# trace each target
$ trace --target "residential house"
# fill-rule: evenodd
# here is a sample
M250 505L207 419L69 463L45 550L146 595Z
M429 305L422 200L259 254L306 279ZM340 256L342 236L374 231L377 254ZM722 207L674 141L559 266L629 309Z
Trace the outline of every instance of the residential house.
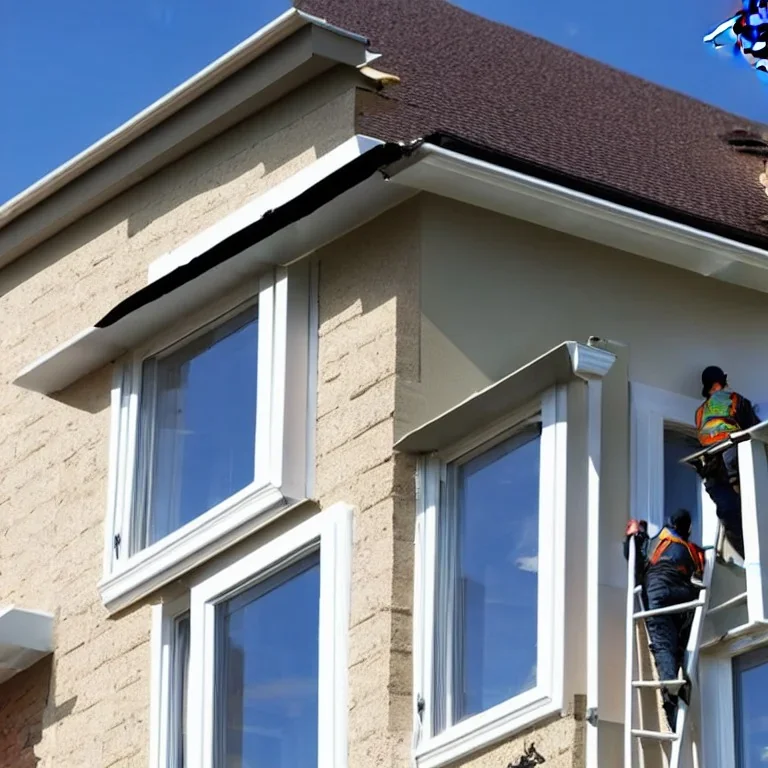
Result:
M713 538L715 515L695 476L678 461L696 446L691 433L703 366L720 364L738 389L759 402L767 397L768 263L762 129L746 121L437 0L304 0L222 58L0 209L0 410L4 431L0 449L0 764L5 768L224 768L523 767L532 744L551 768L614 768L624 764L626 569L620 546L629 515L660 525L670 505L685 504L695 513L697 537ZM701 766L749 768L768 737L766 699L758 694L768 677L763 581L765 453L759 431L741 450L748 568L721 581L726 600L744 588L748 596L706 629L694 750Z

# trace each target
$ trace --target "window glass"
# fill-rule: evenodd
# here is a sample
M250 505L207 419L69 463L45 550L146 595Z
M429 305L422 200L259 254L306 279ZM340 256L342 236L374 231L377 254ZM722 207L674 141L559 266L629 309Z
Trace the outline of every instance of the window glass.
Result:
M680 460L699 450L701 446L695 436L666 426L664 433L664 510L665 520L679 508L689 509L692 517L692 539L701 542L701 482L697 474L691 467L681 464Z
M457 722L492 707L534 687L537 681L538 534L539 516L539 465L540 429L538 425L458 464L455 471L456 556L454 598L455 602L453 635L457 646L454 650L455 668L452 675L453 703L453 721Z
M219 609L218 675L215 700L217 711L217 741L221 750L218 764L227 768L289 768L318 766L317 732L318 716L318 654L320 579L319 555L315 554L222 604Z
M172 654L171 703L171 737L169 741L170 758L169 765L173 768L184 768L186 764L186 755L185 751L187 710L190 621L189 614L185 614L176 619L174 626L173 648Z
M254 478L256 414L257 345L258 337L255 308L201 335L168 355L147 360L143 367L136 520L138 528L132 542L134 551L144 548L198 517L252 482Z
M768 647L736 658L733 664L734 686L734 701L737 768L763 768L768 762L768 678Z

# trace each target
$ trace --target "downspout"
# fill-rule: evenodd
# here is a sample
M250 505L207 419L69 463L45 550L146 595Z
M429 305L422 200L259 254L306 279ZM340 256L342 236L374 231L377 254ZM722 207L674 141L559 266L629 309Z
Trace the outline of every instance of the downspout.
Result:
M616 357L612 353L593 347L575 346L572 359L574 373L586 382L587 390L587 602L587 647L586 736L586 768L598 768L599 643L600 492L602 424L602 380L614 364Z

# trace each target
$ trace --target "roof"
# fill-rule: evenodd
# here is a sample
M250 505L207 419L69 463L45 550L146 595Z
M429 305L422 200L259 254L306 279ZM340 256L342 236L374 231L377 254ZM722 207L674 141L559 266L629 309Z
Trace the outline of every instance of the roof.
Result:
M734 130L763 135L762 126L615 69L515 29L485 19L438 0L299 0L296 7L369 38L373 50L383 54L376 66L400 76L401 83L390 88L359 117L358 131L388 141L410 140L436 132L454 134L477 145L477 153L505 157L503 164L630 206L736 240L761 247L768 245L768 198L758 179L765 166L761 157L738 151L726 139Z

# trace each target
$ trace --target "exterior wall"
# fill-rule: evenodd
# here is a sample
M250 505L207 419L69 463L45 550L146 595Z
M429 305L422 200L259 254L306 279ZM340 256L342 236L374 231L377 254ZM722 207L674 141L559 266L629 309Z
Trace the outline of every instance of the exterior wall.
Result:
M768 305L764 295L444 199L423 196L420 201L423 218L421 274L421 330L420 383L409 386L398 413L398 432L403 434L566 339L585 341L591 334L627 343L605 381L603 415L602 547L600 604L602 648L611 651L601 653L601 765L619 765L621 748L620 723L623 718L623 658L626 567L619 547L629 510L629 415L628 382L636 381L696 398L700 392L699 372L708 364L722 365L734 387L758 402L768 400L765 385L768 361L761 352L768 327ZM503 765L504 747L490 753L484 765ZM532 740L549 739L552 726L547 724Z
M323 506L343 500L356 506L353 552L349 674L349 766L410 766L413 703L411 658L415 495L415 462L401 455L393 455L394 419L404 386L416 379L418 371L420 213L417 205L405 205L357 230L319 253L320 283L320 318L316 461L316 495Z
M112 383L109 366L73 386L52 400L9 385L20 368L91 323L117 302L145 284L148 263L354 135L355 91L349 76L337 70L244 122L98 210L0 272L0 315L4 321L0 346L0 413L4 430L0 443L0 594L3 602L54 612L56 619L56 651L43 680L44 663L0 686L0 768L18 768L36 764L43 768L124 768L146 766L148 750L150 610L143 604L108 619L96 589L101 578L108 463L109 395Z

